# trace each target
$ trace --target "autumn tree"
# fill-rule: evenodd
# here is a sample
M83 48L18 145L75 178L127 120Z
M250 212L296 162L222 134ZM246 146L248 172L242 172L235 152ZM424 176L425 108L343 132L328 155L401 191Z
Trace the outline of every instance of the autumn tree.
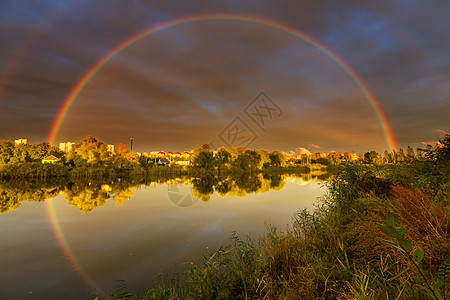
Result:
M218 149L214 155L214 157L215 161L218 166L224 165L230 162L231 156L231 154L223 147L222 147Z
M418 147L417 149L416 147L416 155L418 160L421 160L423 157L422 153L423 151L422 149Z
M284 166L285 162L285 158L283 154L281 152L277 151L273 151L269 153L270 165L270 166L275 167L280 167Z
M387 151L389 150L385 150L384 153L384 159L385 163L391 163L392 161L392 155Z
M110 197L109 193L98 184L91 184L86 186L73 186L72 188L68 188L64 191L65 197L67 204L75 207L84 213L87 213L98 207L103 206Z
M264 165L269 164L270 164L270 160L269 153L267 150L261 149L263 150L255 150L259 155L260 156L260 160L258 165L258 169L262 169Z
M141 166L141 161L143 162L140 155L135 152L131 152L126 146L125 144L119 143L117 152L113 155L113 163L114 167L121 169L134 169L139 168L140 164Z
M201 146L194 149L192 155L192 162L194 167L204 169L210 171L214 170L215 162L214 156L210 146L209 144L205 144Z
M0 164L5 164L9 163L13 155L13 151L14 145L12 142L5 140L0 140Z
M364 153L364 162L370 164L378 164L380 161L381 156L374 150L372 150L372 151Z
M87 136L82 142L75 144L71 150L67 155L67 160L73 160L76 166L85 166L87 165L92 166L97 165L101 165L108 166L111 162L111 152L107 148L105 144L96 138L91 136Z
M415 159L415 155L414 151L412 147L408 146L407 149L407 158L410 162L411 161Z
M335 152L331 152L328 156L327 159L329 160L330 164L337 165L341 163L341 155L339 153Z
M119 142L118 147L117 153L120 154L125 154L129 152L129 151L125 144L121 143L120 144Z
M43 143L32 144L29 148L29 155L32 161L39 161L46 157L46 156L53 155L59 158L63 156L64 154L65 153L58 148L54 146L52 146L48 143L47 142L43 142Z

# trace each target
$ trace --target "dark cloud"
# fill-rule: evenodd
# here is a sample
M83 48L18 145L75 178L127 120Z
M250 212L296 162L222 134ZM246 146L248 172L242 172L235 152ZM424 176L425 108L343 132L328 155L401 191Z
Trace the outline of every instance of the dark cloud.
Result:
M372 149L382 150L386 148L380 125L372 108L352 78L318 48L284 32L266 26L237 21L202 21L173 27L143 38L115 56L88 82L69 111L57 140L79 140L90 133L110 143L126 142L133 135L138 151L190 149L201 143L213 141L220 145L218 135L235 117L240 116L259 136L252 146L287 151L302 145L320 145L321 150L364 151ZM448 77L450 73L448 29L450 6L443 1L412 2L382 1L370 2L352 1L184 1L177 3L165 1L42 1L30 3L10 0L0 3L0 137L11 140L20 137L41 141L45 139L61 107L76 84L90 68L116 46L132 36L155 25L185 16L218 13L249 15L274 20L307 34L321 42L343 59L362 78L379 102L401 146L435 139L436 128L449 131L446 112L450 110ZM244 109L261 90L265 90L283 111L282 118L268 122L264 132L245 116Z

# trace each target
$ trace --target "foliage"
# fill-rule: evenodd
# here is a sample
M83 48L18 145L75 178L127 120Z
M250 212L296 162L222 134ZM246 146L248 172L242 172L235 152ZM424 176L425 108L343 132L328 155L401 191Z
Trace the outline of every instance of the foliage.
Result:
M448 296L450 254L448 237L450 214L448 198L449 140L448 135L441 143L441 148L427 150L413 158L411 150L407 150L407 156L400 150L384 157L392 162L387 165L379 165L380 155L368 154L364 163L342 164L328 184L328 191L315 211L302 210L295 215L292 225L284 231L269 226L266 234L255 241L249 239L243 240L233 236L231 244L205 256L201 262L193 263L180 273L171 275L163 274L155 286L129 298L136 299L207 299L211 298L304 299L423 299L427 298L444 299ZM231 182L220 180L215 185L215 189L224 193L230 190L233 183L246 178L245 172ZM259 177L262 188L266 179L277 182L277 177L271 178L271 172ZM245 151L237 151L236 158L245 155ZM385 243L386 234L394 240ZM382 232L379 226L386 219L386 225L382 225ZM399 216L396 221L392 214Z
M80 142L75 144L69 152L66 157L66 161L73 161L74 165L78 167L91 166L96 166L100 165L109 166L111 163L111 159L112 153L108 151L107 146L97 139L91 136L88 136Z
M116 202L116 206L122 205L134 195L132 189L145 182L143 179L137 180L122 178L120 179L111 177L99 178L68 179L58 177L54 178L18 179L11 181L0 181L0 213L8 212L17 209L23 201L31 201L42 202L57 196L63 194L68 204L75 207L84 213L88 213L98 207L104 205L109 198L114 198Z
M194 167L207 170L208 171L210 171L214 169L214 159L212 151L208 150L207 150L199 152L195 157L194 156L193 163Z
M383 160L382 160L380 155L375 151L369 151L371 152L366 152L364 155L364 162L368 164L381 164Z
M409 269L413 269L413 279L420 284L420 288L424 289L429 297L438 300L444 299L439 290L440 287L444 286L445 282L445 277L444 280L437 278L430 278L426 271L419 266L424 257L425 253L423 249L419 247L413 249L412 241L405 239L405 230L401 227L397 227L395 222L396 216L392 214L386 217L386 225L380 224L382 232L390 237L395 239L395 242L387 240L383 241L397 249L411 264ZM409 271L407 268L405 271Z
M47 156L51 155L55 155L57 157L61 157L63 154L58 148L51 146L47 143L41 143L30 145L26 144L22 144L16 145L9 141L4 140L0 140L0 166L15 164L20 164L34 162L41 162L41 160Z

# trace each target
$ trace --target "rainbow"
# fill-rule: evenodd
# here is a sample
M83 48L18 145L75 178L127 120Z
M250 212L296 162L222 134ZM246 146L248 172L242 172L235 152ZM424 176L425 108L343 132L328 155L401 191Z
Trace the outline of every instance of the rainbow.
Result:
M387 146L390 151L398 148L391 128L379 104L362 79L358 76L356 72L349 67L347 63L329 49L323 44L309 36L293 28L269 19L264 19L257 17L243 15L227 14L209 14L207 15L199 15L181 18L176 20L169 21L155 26L138 33L130 38L119 44L93 65L78 82L65 100L63 105L59 112L48 136L48 142L53 145L66 116L75 100L88 83L96 74L100 69L120 52L144 38L155 33L174 27L195 22L208 21L238 21L257 24L279 30L302 40L314 46L324 54L334 61L357 85L369 103L375 114L383 132L383 136Z
M140 32L116 46L90 68L77 83L68 95L53 124L47 139L49 143L53 145L67 114L75 100L89 82L102 68L107 63L122 51L144 38L167 29L186 24L204 21L237 21L256 24L275 29L293 36L302 40L315 47L334 62L354 81L361 91L373 110L381 127L386 144L390 151L397 149L397 145L394 136L381 107L362 79L358 76L356 72L349 67L347 63L329 49L323 44L309 36L293 28L272 20L251 16L231 14L209 14L207 15L198 15L186 17L166 22L155 26ZM61 229L52 200L48 200L47 205L48 213L59 242L65 253L70 259L77 270L87 281L91 287L96 288L94 280L92 280L74 255Z
M89 275L82 266L74 254L65 236L61 227L58 219L53 201L53 199L47 199L46 202L47 213L52 224L52 228L60 246L63 250L66 256L69 260L75 269L85 280L93 291L102 295L105 293L98 287L93 279Z

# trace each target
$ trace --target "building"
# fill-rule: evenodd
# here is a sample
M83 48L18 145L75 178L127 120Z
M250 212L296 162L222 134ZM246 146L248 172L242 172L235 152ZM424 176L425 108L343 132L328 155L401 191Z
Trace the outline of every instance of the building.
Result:
M58 159L60 158L55 157L57 156L51 155L49 156L48 156L43 159L42 158L42 162L43 164L48 163L54 163L60 160Z
M107 147L108 151L113 152L114 152L114 145L108 144Z
M66 153L70 151L75 143L73 142L66 142L64 143L60 143L59 145L59 149L64 152Z
M170 161L168 159L164 158L160 158L157 163L159 165L165 166L166 165L170 163Z
M315 154L316 159L319 158L325 158L330 154L326 152L318 152L316 153Z
M358 155L354 152L345 152L344 151L343 156L346 160L356 160L358 159Z
M16 140L15 141L15 145L27 144L27 139L18 139Z

